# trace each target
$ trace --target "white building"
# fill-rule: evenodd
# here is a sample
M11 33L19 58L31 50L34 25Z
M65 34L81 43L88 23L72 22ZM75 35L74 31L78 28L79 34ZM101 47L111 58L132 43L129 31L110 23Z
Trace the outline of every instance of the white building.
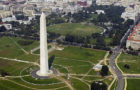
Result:
M105 14L104 10L96 10L97 14Z
M7 17L2 19L2 22L6 22L15 21L17 20L15 16L14 15L11 17Z
M121 17L125 19L125 20L130 19L135 20L136 19L136 15L137 17L140 12L140 5L136 5L133 4L129 5L127 8L126 6L125 12L122 13Z
M129 19L135 20L137 15L137 13L133 12L123 12L121 16L123 18L126 20Z
M3 26L8 30L12 29L12 25L10 24L1 24L0 27Z
M129 50L130 47L135 50L140 50L140 23L137 25L136 26L133 31L129 36L126 44L126 46Z

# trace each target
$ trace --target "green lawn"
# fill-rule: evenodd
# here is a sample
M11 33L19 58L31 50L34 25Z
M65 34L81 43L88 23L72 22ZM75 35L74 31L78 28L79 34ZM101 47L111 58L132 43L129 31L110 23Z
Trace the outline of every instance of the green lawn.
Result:
M11 40L15 41L19 46L23 48L27 51L29 52L30 50L37 47L38 45L39 47L39 41L35 40L25 40L28 41L32 41L34 42L28 45L21 45L17 42L20 41L22 41L26 39L12 37Z
M112 38L105 37L104 39L104 43L105 42L108 47L112 41ZM97 42L95 41L98 39L90 39L90 44L94 44L94 46Z
M11 58L15 58L19 56L24 54L24 53L21 49L17 47L15 43L8 37L0 37L0 57L6 57Z
M96 42L96 39L90 39L90 44L94 44L95 46Z
M99 15L97 14L93 14L95 13L91 14L91 18L86 19L84 22L91 22L91 20L97 20L97 19Z
M127 79L127 90L140 90L140 79Z
M98 16L98 14L92 14L92 19L97 20Z
M106 51L103 50L89 49L79 47L67 46L69 47L65 47L63 51L59 51L57 50L51 53L50 54L50 55L54 55L59 58L59 57L64 58L73 59L77 59L74 61L78 60L85 61L90 61L94 63L97 63L98 61L103 59L105 54L106 54Z
M58 24L51 26L48 27L48 31L51 32L60 33L58 34L64 35L69 34L79 36L88 36L92 34L93 33L98 33L102 32L102 29L100 27L92 25L85 25L77 23L61 23L63 24Z
M0 59L0 70L4 70L6 72L11 76L16 76L20 75L21 70L24 69L24 68L29 66L30 64L23 63L19 62L6 60L2 59ZM18 68L17 69L17 67L18 67Z
M88 86L84 83L77 79L72 78L71 80L70 80L73 87L77 90L89 90Z
M54 89L54 88L60 88L60 87L63 87L66 86L64 83L60 83L59 82L57 84L52 84L53 85L49 84L50 81L49 80L46 80L46 81L43 80L41 81L41 80L36 80L35 79L33 80L33 77L32 80L30 78L31 82L35 82L36 83L36 85L30 84L21 80L20 78L14 78L9 80L15 81L14 82L18 82L19 84L24 85L31 88L34 88L34 89ZM39 81L39 82L44 82L43 84L45 84L45 82L47 82L46 84L49 84L49 85L40 85L38 83L36 83L37 82ZM15 88L15 90L18 90L16 89L17 87ZM53 79L53 80L55 80ZM48 81L48 82L47 81Z
M57 70L64 76L61 77L67 81L67 75L70 74L74 74L70 76L69 83L77 90L87 90L90 88L86 84L84 80L91 81L89 84L93 82L95 80L104 79L103 77L99 76L99 73L98 73L93 70L92 69L93 66L103 59L105 54L106 54L106 51L100 50L83 48L70 46L64 46L64 50L61 51L57 50L54 51L50 53L49 52L49 56L55 55L55 58L53 62L52 66ZM7 78L10 80L15 81L13 82L5 80L4 80L0 82L0 88L2 88L4 90L10 89L11 90L19 90L19 88L22 88L28 90L29 88L42 89L53 89L57 88L59 90L69 90L65 83L59 83L59 82L63 82L54 78L42 80L38 79L38 80L35 79L30 76L26 76L22 78L26 81L22 81L22 79L18 77L19 78ZM20 40L17 38L11 38L14 40L12 40L8 37L4 37L0 38L0 57L4 57L12 59L14 59L16 58L24 61L28 61L35 62L39 61L39 57L38 55L26 54L22 51L20 47L15 44L15 41ZM3 59L0 59L0 70L3 70L9 73L10 76L19 76L21 71L25 69L26 70L22 72L22 75L30 75L30 71L35 68L37 68L37 66L32 66L32 64L22 63L24 62L11 61ZM52 85L35 85L27 83L28 82L36 84L50 84ZM92 75L93 75L93 77L87 76L84 77L83 74ZM36 45L34 44L30 45L32 46L29 45L30 49L29 50ZM74 78L75 77L76 77L80 79L83 78L83 82L79 80ZM110 83L108 80L104 80L105 82ZM53 84L50 83L58 83L60 84ZM26 49L24 46L20 46L22 47ZM9 82L6 84L4 83ZM29 47L27 46L26 46L27 48Z
M45 79L41 79L35 80L37 79L32 78L32 76L25 76L27 77L23 77L23 79L31 83L38 84L49 84L56 83L60 83L60 81L54 78Z
M93 64L97 64L99 61L103 59L106 52L106 51L91 49L82 48L78 47L68 46L70 47L65 47L63 51L59 51L57 50L49 54L51 55L49 56L54 55L55 55L55 60L53 62L54 65L53 66L59 65L63 66L63 68L62 66L63 70L65 70L64 67L68 67L69 71L69 73L80 74L84 74L88 72L88 70L92 68L93 66ZM63 72L67 72L67 71L63 71Z
M140 60L140 56L136 56L128 54L121 54L121 55L118 61L118 64L121 69L124 73L138 74L140 74L140 66L139 68ZM124 65L127 64L130 66L130 69L128 69L124 68Z
M3 90L15 90L15 86L16 88L16 90L32 90L32 89L19 85L16 84L6 80L0 80L0 89Z
M25 52L21 49L23 48L28 51L30 51L30 49L31 49L38 46L39 45L35 43L38 41L33 41L36 42L32 44L27 46L21 46L15 43L19 40L21 40L21 38L7 37L0 37L0 57L4 57L14 59L19 59L29 61L36 61L40 58L37 56L29 54L25 54Z

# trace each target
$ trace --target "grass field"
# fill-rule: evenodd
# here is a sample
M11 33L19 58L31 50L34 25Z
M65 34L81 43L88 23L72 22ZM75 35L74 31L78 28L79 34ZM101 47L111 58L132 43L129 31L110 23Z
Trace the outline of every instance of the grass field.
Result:
M1 37L0 40L0 56L3 57L15 58L23 54L24 54L23 50L22 52L21 49L17 47L15 43L8 37Z
M27 88L23 86L18 85L12 82L5 80L1 80L0 83L0 89L3 90L15 90L15 86L17 90L33 90L28 88Z
M31 55L25 53L22 49L23 49L27 52L30 52L30 50L38 46L40 44L36 42L38 41L34 41L34 43L30 45L26 46L21 46L16 42L19 40L23 40L21 38L7 37L1 37L0 40L0 57L3 57L15 59L19 59L29 61L35 61L39 59L39 57L34 55L29 54Z
M92 34L93 33L98 33L102 32L102 29L100 27L92 25L87 25L76 23L61 23L63 24L58 24L51 26L48 27L48 31L51 32L60 33L58 34L64 35L68 34L72 35L81 36L88 36Z
M34 42L28 45L22 45L18 44L18 41L22 41L26 39L11 37L13 38L9 38L14 42L16 42L19 46L20 47L21 47L27 51L29 52L30 50L37 47L38 45L39 47L39 41L35 40L25 40L28 41L32 41Z
M28 79L31 80L31 82L34 82L36 85L33 84L29 84L30 82L28 83L21 80L20 78L11 78L11 79L8 79L12 81L17 82L19 83L19 85L17 85L17 87L21 85L23 85L28 87L31 88L31 89L34 88L34 89L54 89L54 88L60 88L60 87L63 87L66 86L64 83L59 83L58 80L56 80L58 82L57 84L52 84L51 82L53 81L50 81L50 79L47 80L47 79L46 80L37 80L35 79L33 80L33 78ZM41 82L41 84L38 84L38 82ZM52 78L52 80L55 80ZM42 82L45 82L42 84ZM43 85L43 84L46 84L46 85ZM44 83L47 82L47 83ZM26 77L25 78L26 78ZM55 81L54 81L55 82ZM49 83L50 83L50 84ZM41 84L42 84L42 85ZM48 85L47 85L48 84ZM51 84L52 84L52 85Z
M6 72L11 76L16 76L20 75L21 70L24 68L29 66L31 64L24 63L13 61L8 60L0 59L0 70L4 70Z
M56 64L63 65L65 67L69 67L70 72L69 73L83 74L87 72L89 69L93 67L93 64L95 64L99 62L101 60L102 60L106 52L105 51L101 51L89 49L82 48L78 47L74 47L70 46L71 47L64 47L66 48L62 51L55 51L49 54L51 55L55 55L55 59L53 63Z
M140 79L127 79L127 90L140 90Z
M112 39L110 38L106 37L105 36L104 41L106 44L106 45L110 46L110 45L112 41ZM97 39L90 39L89 42L90 40L90 44L97 44L96 40L97 42Z
M57 50L49 54L52 55L54 54L57 58L58 57L64 58L75 59L83 61L90 61L94 63L96 63L100 60L102 60L106 52L106 51L103 50L89 49L79 47L67 46L69 47L65 47L65 48L63 51L59 51Z
M6 89L15 90L19 90L19 88L22 88L27 90L38 89L50 89L65 90L69 90L69 88L65 83L65 82L54 77L54 78L42 80L33 78L31 77L30 72L34 68L39 67L32 64L34 63L31 62L38 63L39 59L39 55L25 54L25 52L20 48L24 48L30 51L31 48L36 46L36 44L33 44L29 46L30 48L22 46L18 46L18 45L14 43L16 42L20 39L16 38L12 38L12 40L8 37L3 37L1 38L0 39L0 48L1 46L0 53L0 57L4 57L7 59L0 59L0 70L4 70L4 71L9 73L9 77L3 77L5 78L1 80L0 84L0 88L4 90ZM108 86L111 81L109 78L104 79L104 77L102 77L99 75L99 71L98 73L91 68L101 60L103 59L106 53L106 51L100 50L90 49L77 47L69 46L64 46L64 50L60 51L58 50L52 51L54 52L49 53L49 57L53 55L55 55L55 58L53 62L52 67L53 67L59 71L60 75L58 78L62 78L67 82L76 90L89 90L89 87L91 83L95 80L101 80L105 82ZM22 62L20 61L28 61L28 63ZM19 61L13 61L17 59L21 60ZM66 79L68 78L68 75L70 75L70 79ZM17 76L21 76L19 75L23 76L22 78ZM41 84L48 84L46 85L39 85ZM28 75L29 76L24 76L24 75ZM53 83L57 83L58 84L53 84ZM22 73L20 72L23 71ZM38 85L33 85L36 84ZM62 73L62 77L61 75Z
M118 61L118 64L121 69L124 73L138 74L140 74L140 67L138 67L140 62L140 56L136 56L127 54L121 54L121 55ZM127 64L130 66L130 69L128 69L124 68L124 65Z

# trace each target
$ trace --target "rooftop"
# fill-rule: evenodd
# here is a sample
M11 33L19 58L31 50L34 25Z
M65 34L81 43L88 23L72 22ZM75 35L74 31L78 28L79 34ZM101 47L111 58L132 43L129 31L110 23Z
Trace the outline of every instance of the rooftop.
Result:
M133 32L129 35L128 40L133 41L140 42L140 23L138 24L134 27Z

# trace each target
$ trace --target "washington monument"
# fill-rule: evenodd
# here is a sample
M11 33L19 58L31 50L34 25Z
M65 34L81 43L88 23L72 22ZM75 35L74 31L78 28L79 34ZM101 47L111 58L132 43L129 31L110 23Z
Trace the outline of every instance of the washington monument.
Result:
M44 79L49 77L53 74L57 74L56 70L52 68L51 69L50 71L48 60L48 51L47 38L47 34L46 21L46 17L44 13L42 12L40 19L40 66L39 70L38 68L32 71L31 74L34 78L37 78Z
M48 76L46 75L50 74L50 72L48 62L48 51L47 38L47 34L46 21L46 17L44 13L43 12L40 18L40 70L38 74L41 76Z

